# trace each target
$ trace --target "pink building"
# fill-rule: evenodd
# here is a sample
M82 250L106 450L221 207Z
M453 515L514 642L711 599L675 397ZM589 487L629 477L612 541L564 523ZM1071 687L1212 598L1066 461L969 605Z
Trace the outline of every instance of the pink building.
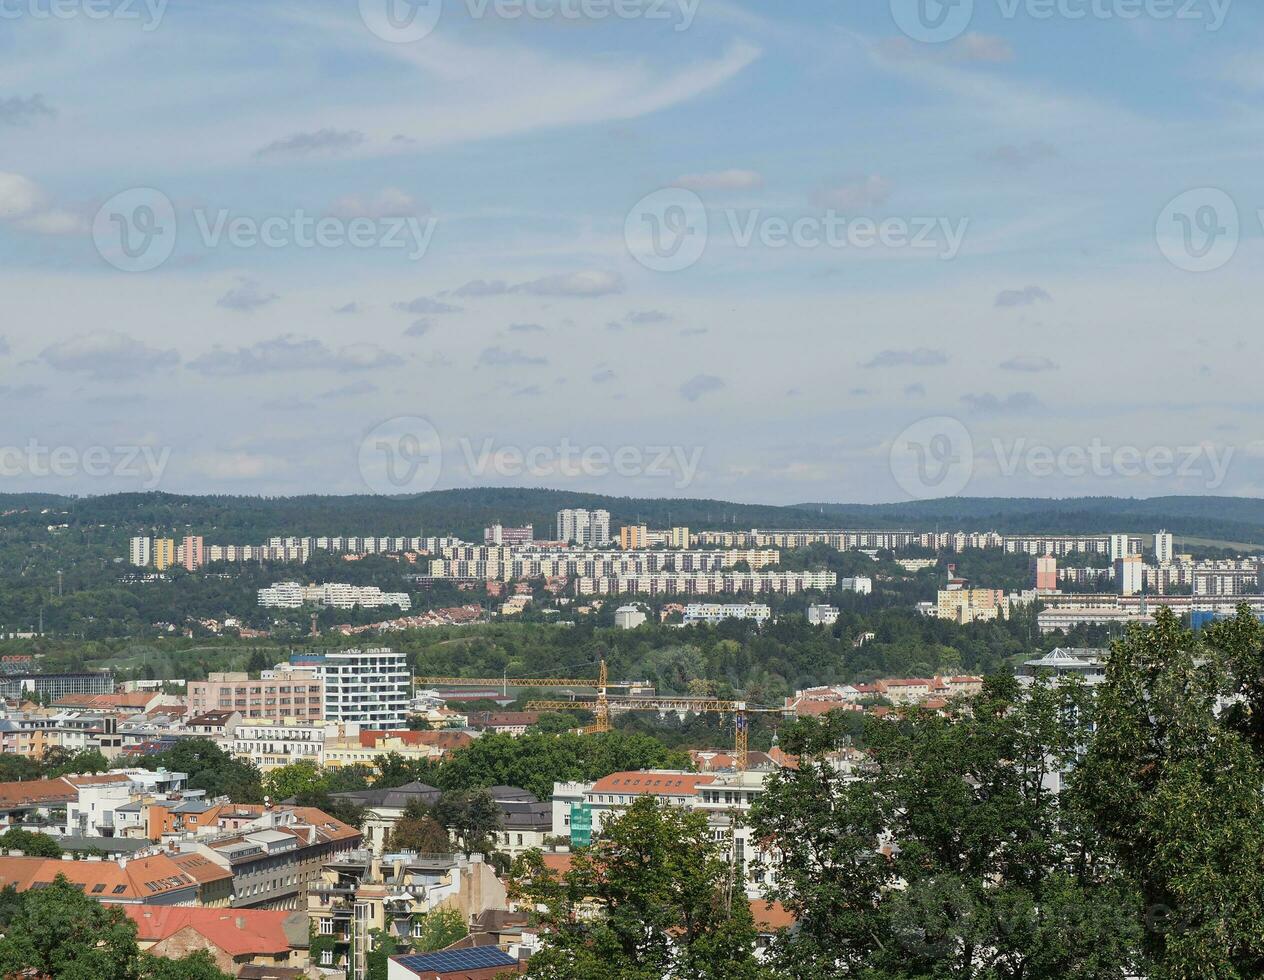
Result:
M193 571L199 568L204 562L204 544L202 536L186 536L181 546L181 562L186 570Z
M307 723L323 721L323 681L305 672L276 671L273 677L266 679L250 679L247 673L211 673L207 681L192 681L188 685L191 716L219 710L239 712L243 720L264 720L277 722L289 719Z
M1057 562L1055 557L1049 555L1033 559L1034 580L1034 589L1039 590L1058 590Z

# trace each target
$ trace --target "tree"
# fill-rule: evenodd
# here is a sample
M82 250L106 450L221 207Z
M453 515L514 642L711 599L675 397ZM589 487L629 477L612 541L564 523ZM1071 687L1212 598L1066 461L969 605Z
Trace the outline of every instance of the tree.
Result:
M592 980L637 980L675 976L714 980L749 980L763 975L753 955L755 932L750 909L742 890L730 888L730 868L720 847L714 840L705 815L643 797L622 814L607 821L592 848L576 852L570 869L559 876L545 866L539 851L530 851L515 863L509 884L512 896L539 909L545 947L530 960L530 975L559 980L582 977ZM584 914L584 909L597 908L596 917Z
M386 846L392 850L406 850L421 853L451 853L452 845L448 832L442 824L431 815L431 810L419 801L415 800L409 803L403 815L391 831Z
M773 773L751 813L756 835L781 854L778 876L769 893L797 917L798 930L775 941L772 962L787 977L847 977L866 972L883 977L1033 978L1131 976L1143 920L1139 899L1113 863L1098 856L1101 843L1071 799L1052 790L1087 738L1085 694L1080 686L1037 683L1022 691L1012 677L990 678L974 702L938 712L915 708L866 725L871 759L850 781L837 771L825 754L840 745L842 719L803 723L783 732L782 746L800 756L798 769Z
M1150 926L1143 939L1151 977L1198 977L1232 978L1264 975L1264 772L1259 751L1259 720L1252 708L1259 703L1261 627L1245 609L1198 640L1167 610L1160 608L1153 628L1134 628L1111 650L1104 683L1097 688L1096 736L1076 774L1076 790L1110 848L1142 893Z
M468 856L476 851L486 853L493 849L493 836L500 828L500 811L493 799L486 791L459 790L443 794L435 805L433 813L434 819L458 840L464 853Z
M468 929L460 911L456 908L442 907L427 912L417 917L414 921L415 928L413 934L412 948L416 952L430 952L444 949L468 935Z
M60 858L64 852L55 838L43 833L29 831L16 827L10 829L0 836L0 851L18 850L27 856L35 857Z
M366 958L367 964L367 980L387 980L389 959L399 951L399 943L389 930L372 929L369 934L370 938L370 949Z
M43 767L45 778L53 778L65 775L89 773L104 773L110 769L110 764L100 751L93 749L86 749L75 752L71 752L59 746L54 746L47 750L40 761Z
M253 763L235 757L207 738L180 739L170 750L139 758L138 764L153 771L163 767L173 771L190 773L190 788L205 790L209 797L226 796L238 803L262 803L263 789L260 773Z
M119 907L101 905L85 896L59 874L50 886L23 893L21 909L14 917L0 944L0 976L14 976L29 971L59 980L128 980L134 976L139 953L135 927Z
M211 954L206 950L198 950L179 959L171 959L142 953L139 980L233 980L232 976L220 970Z
M297 762L271 770L263 778L263 792L274 801L283 800L324 789L326 783L320 766L314 760L302 760Z

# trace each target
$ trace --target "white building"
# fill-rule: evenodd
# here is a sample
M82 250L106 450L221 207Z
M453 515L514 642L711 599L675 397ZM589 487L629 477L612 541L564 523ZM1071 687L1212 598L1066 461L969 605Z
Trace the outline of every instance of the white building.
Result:
M806 612L808 622L813 625L822 625L831 626L835 624L839 616L839 609L831 605L823 604L813 604L808 606Z
M743 604L691 603L686 606L684 617L684 624L702 623L715 624L727 619L752 620L761 625L771 617L771 610L768 605L755 603Z
M152 561L151 539L147 537L132 537L130 543L129 558L132 565L136 567L145 567L150 565Z
M615 625L621 629L628 630L634 629L645 623L647 619L645 612L640 607L633 605L626 605L618 608L615 612Z
M293 671L307 673L323 681L324 695L324 721L338 723L357 723L369 728L392 729L405 727L411 692L411 679L405 654L384 648L315 654L295 654L290 658Z
M1172 562L1174 557L1174 541L1173 534L1164 530L1161 530L1154 535L1154 547L1157 563L1161 565Z
M1116 585L1121 595L1129 596L1138 595L1143 591L1144 583L1145 566L1140 555L1128 555L1117 559L1114 563Z
M839 579L839 586L842 590L864 595L868 595L872 594L873 588L873 583L871 578L863 576Z
M258 590L258 603L261 607L297 609L306 604L313 604L342 609L397 606L405 612L411 608L411 598L405 593L386 593L376 586L356 586L344 583L333 583L302 585L296 582L278 582L270 587Z
M610 513L604 510L564 509L557 512L557 534L558 540L569 543L576 543L588 547L603 548L610 544Z

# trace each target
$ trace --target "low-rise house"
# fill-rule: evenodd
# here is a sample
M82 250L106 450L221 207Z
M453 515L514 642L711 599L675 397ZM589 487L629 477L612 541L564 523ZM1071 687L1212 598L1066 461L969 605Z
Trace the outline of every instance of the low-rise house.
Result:
M552 802L542 802L528 791L516 787L494 786L486 790L500 811L500 829L495 835L496 849L514 858L532 849L542 849L552 832Z
M60 860L31 857L0 857L0 888L13 886L19 892L48 886L60 875L81 889L86 896L106 904L133 905L193 905L197 900L198 882L184 871L166 854L144 857L106 861L91 859L76 861L66 857Z
M433 806L439 799L442 793L439 789L420 782L414 782L395 788L382 788L333 794L335 798L351 801L364 809L364 818L361 824L364 843L372 853L380 855L385 849L387 838L410 804L415 802L427 806Z
M540 713L535 711L506 711L496 712L487 711L483 712L472 712L469 716L469 728L487 732L519 736L524 734L539 721Z
M472 744L473 736L466 732L450 730L424 731L398 730L381 731L375 730L362 730L356 735L326 741L324 749L324 765L331 767L361 764L371 765L380 756L395 753L406 759L437 760L458 749Z
M140 905L126 907L125 912L136 925L139 947L153 955L168 958L181 958L199 950L207 951L222 971L235 976L245 966L303 969L308 964L309 926L305 909L291 912L269 910L181 908Z

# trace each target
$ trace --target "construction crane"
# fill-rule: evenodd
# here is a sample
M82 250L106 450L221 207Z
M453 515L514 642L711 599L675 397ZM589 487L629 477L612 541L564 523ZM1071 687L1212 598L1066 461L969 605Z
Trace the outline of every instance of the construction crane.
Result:
M603 689L595 700L533 700L528 703L528 708L536 710L571 710L578 707L593 711L596 722L583 730L587 733L611 731L611 713L615 711L654 711L662 713L673 712L680 714L695 713L733 715L735 721L734 764L737 771L745 771L748 761L749 714L774 712L779 709L749 707L745 701L726 700L692 697L626 697L608 698Z
M599 678L522 678L510 677L506 674L499 678L429 677L414 677L414 684L427 687L438 686L490 687L502 686L503 693L507 696L508 681L513 680L516 687L537 688L571 688L575 687L597 689L599 700L605 699L605 690L610 687L628 689L640 686L634 683L609 682L606 660L602 659L599 666Z

